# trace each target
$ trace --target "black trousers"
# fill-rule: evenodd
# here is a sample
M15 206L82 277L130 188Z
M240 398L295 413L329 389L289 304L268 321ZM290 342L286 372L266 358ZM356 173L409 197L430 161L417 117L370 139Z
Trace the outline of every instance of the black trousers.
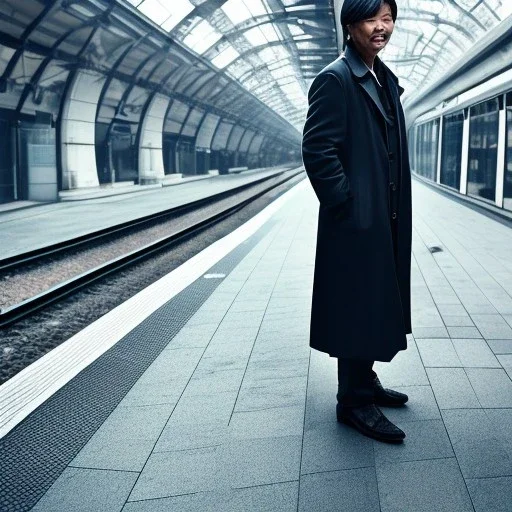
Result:
M337 395L338 403L348 407L355 407L370 404L374 402L374 395L373 384L376 374L372 368L374 361L357 360L351 359L338 358L338 391Z

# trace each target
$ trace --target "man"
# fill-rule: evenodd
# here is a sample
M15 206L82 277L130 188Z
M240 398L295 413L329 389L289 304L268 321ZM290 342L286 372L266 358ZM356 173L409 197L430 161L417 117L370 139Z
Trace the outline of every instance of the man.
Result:
M402 406L408 399L407 395L383 388L372 367L375 360L388 362L407 345L406 334L411 332L410 302L411 224L411 183L404 118L399 96L403 92L396 77L377 56L390 40L397 14L396 0L345 0L341 12L345 53L319 73L309 90L309 109L303 137L303 159L306 171L320 203L311 320L310 346L338 358L337 420L352 426L365 435L382 441L401 442L406 434L386 418L378 406Z

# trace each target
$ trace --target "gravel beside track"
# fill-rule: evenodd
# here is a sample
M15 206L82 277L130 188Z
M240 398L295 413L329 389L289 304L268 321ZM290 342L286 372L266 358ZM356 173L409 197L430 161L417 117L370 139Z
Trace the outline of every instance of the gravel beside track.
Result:
M276 198L305 177L301 174L254 201L234 215L203 231L197 236L187 240L171 250L165 251L103 279L77 293L50 306L32 316L0 330L0 383L4 382L46 353L152 283L165 275L217 240L228 234L255 215ZM4 288L9 290L10 298L6 301L9 305L31 296L35 293L122 254L140 247L171 232L178 231L246 198L267 187L284 176L280 176L255 187L189 214L178 216L141 232L123 236L108 243L69 255L64 258L56 257L42 268L28 268L23 274L26 279L17 278L17 272L6 273L0 281L2 296L5 302ZM54 273L59 273L56 281Z
M259 192L280 181L286 176L292 174L297 171L290 171L280 176L276 176L262 183L196 210L191 213L179 214L153 222L151 226L142 228L136 226L131 232L111 236L110 240L89 243L79 248L69 250L54 256L50 256L21 268L0 272L0 284L2 288L2 293L0 297L0 308L6 308L19 303L49 289L58 284L99 266L107 262L136 250L157 240L180 232L186 228L210 217L216 213L235 205Z

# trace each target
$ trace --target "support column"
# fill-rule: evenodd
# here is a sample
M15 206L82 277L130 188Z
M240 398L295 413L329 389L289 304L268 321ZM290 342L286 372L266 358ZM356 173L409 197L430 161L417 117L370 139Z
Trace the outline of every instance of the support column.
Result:
M165 176L163 157L163 132L165 116L170 100L162 95L155 95L142 122L139 152L139 184L149 184L160 183L164 180Z
M437 157L437 162L436 181L439 185L440 183L441 168L442 158L442 143L444 127L444 116L440 117L439 132L438 148Z
M460 188L459 190L461 194L466 195L467 193L467 179L468 175L469 153L469 145L470 125L470 121L469 108L464 109L464 118L462 140L461 168L460 183Z
M105 80L104 76L87 71L79 71L73 81L64 105L61 129L61 153L63 174L62 179L62 189L67 190L89 187L99 187L95 148L95 124L97 107L101 91Z
M497 147L497 166L495 200L498 207L502 208L504 204L504 182L505 164L506 142L507 133L506 132L506 97L505 94L500 102L499 119L498 146Z

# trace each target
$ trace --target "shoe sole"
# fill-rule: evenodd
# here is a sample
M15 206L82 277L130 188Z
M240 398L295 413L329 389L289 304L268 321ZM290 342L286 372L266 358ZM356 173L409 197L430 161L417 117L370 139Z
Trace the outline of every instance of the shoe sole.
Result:
M379 401L375 400L374 404L380 407L401 407L405 405L406 405L407 401L401 403L391 402Z
M337 416L337 421L345 424L353 428L362 434L370 438L383 442L395 444L399 444L402 443L405 437L393 438L382 436L375 432L368 430L363 429L353 421L347 418L343 417Z

